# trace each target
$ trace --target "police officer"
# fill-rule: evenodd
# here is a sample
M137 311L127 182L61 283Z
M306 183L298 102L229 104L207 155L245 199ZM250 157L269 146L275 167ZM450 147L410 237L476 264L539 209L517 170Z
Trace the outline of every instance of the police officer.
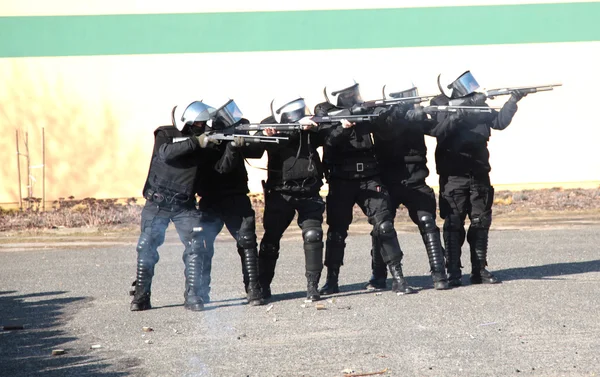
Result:
M489 113L465 113L461 112L451 115L440 113L437 118L438 123L431 133L438 139L435 154L437 172L440 177L440 215L444 220L444 228L443 235L446 254L449 283L453 287L462 285L461 276L461 248L466 238L469 243L472 269L470 279L472 284L486 283L491 284L500 282L487 268L488 233L492 220L492 207L495 189L491 186L489 174L491 170L487 145L492 129L503 130L509 125L517 110L517 103L525 94L516 90L499 111L493 110ZM438 84L442 93L431 101L431 105L444 105L453 104L467 106L487 106L485 94L476 92L479 85L469 70L460 75L447 76L450 80L447 85L443 84L443 77L438 75ZM465 235L464 224L467 214L470 220L469 228ZM451 90L450 95L446 95L444 87Z
M326 283L320 290L321 294L339 293L338 278L344 255L347 232L352 219L353 204L358 204L367 217L369 222L373 227L372 233L393 278L392 291L400 293L414 293L404 278L401 265L402 254L393 223L394 214L389 195L380 178L380 172L375 156L371 134L377 123L361 122L353 123L343 119L340 123L333 123L323 128L324 146L324 161L328 174L329 191L326 202L328 230L326 245L325 265L327 269ZM352 80L325 86L324 92L327 101L319 104L315 108L315 116L338 115L352 113L364 113L364 109L360 108L362 101L359 90L359 84Z
M304 129L289 131L278 131L273 128L266 128L265 133L269 136L281 134L290 138L285 143L264 145L268 155L268 179L264 184L265 204L263 227L265 231L260 245L259 260L260 282L265 298L271 297L271 283L274 276L276 264L279 254L281 238L293 219L298 212L298 225L302 229L303 245L305 256L305 274L307 281L307 300L320 300L318 286L323 266L323 235L322 224L325 205L319 193L322 184L323 170L319 155L316 149L320 145L319 134L309 129L317 125L310 118L304 99L297 95L274 99L271 103L271 116L263 120L262 123L300 123ZM253 157L261 157L261 152Z
M257 240L255 228L255 214L248 196L248 176L244 162L244 142L242 137L236 137L234 141L217 144L210 142L212 138L204 138L208 143L199 173L202 178L197 181L195 192L200 196L199 209L202 214L204 231L212 253L215 239L225 225L237 243L237 250L241 260L243 280L247 296L247 300L250 305L260 305L264 304L258 281ZM219 132L243 123L249 123L240 110L234 100L230 99L217 102L220 106L213 111L210 127L212 131ZM210 277L210 265L206 265L206 272Z
M146 202L141 215L141 233L137 246L137 275L130 310L135 311L151 309L151 285L155 266L159 259L158 248L163 244L167 227L172 220L185 247L183 258L185 265L185 308L194 311L203 310L208 287L206 282L210 277L204 275L203 267L211 262L212 254L205 244L204 233L197 230L203 226L195 206L194 185L197 178L198 164L202 159L201 147L196 136L200 135L210 117L211 108L202 102L195 101L174 107L172 111L172 125L162 126L154 130L155 142L149 170L143 191Z
M449 288L444 263L444 256L440 236L440 231L436 224L436 200L434 190L426 184L425 180L429 173L426 156L427 152L424 135L431 130L434 123L427 120L422 111L415 110L415 105L408 100L403 104L395 105L383 111L377 121L383 129L378 132L374 132L375 152L381 171L381 179L389 191L392 202L392 208L397 209L401 203L408 209L409 217L418 227L425 245L435 289L441 290ZM386 289L387 270L374 237L372 255L372 275L366 287L368 289ZM418 90L411 81L397 83L396 87L387 85L383 89L383 99L398 99L418 96Z

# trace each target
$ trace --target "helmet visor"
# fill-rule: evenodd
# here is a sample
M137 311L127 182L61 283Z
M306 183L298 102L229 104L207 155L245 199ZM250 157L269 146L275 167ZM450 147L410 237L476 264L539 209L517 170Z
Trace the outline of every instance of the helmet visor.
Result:
M351 87L342 90L337 92L332 92L332 95L338 95L337 104L338 107L349 108L356 104L359 104L363 102L362 98L359 91L359 84L356 84Z
M185 124L190 124L199 121L208 121L215 109L199 101L195 101L188 106L184 111L181 117L181 121Z
M224 127L228 127L232 126L240 121L244 117L241 111L238 107L234 100L229 100L225 105L220 108L214 113L214 117L213 124L218 124Z
M292 101L278 109L275 112L281 116L280 123L293 123L298 121L304 117L311 114L310 113L305 103L304 99L300 98L299 99Z
M409 89L399 92L392 92L388 95L392 98L400 98L417 97L418 95L418 90L415 86L414 88Z
M452 97L456 98L465 96L474 92L479 88L479 84L473 76L470 71L467 71L458 78L447 87L452 90L453 88Z

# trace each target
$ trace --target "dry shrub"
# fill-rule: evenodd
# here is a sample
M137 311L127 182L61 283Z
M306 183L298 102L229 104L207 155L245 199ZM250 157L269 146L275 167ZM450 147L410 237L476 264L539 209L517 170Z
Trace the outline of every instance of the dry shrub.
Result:
M95 227L139 223L142 206L136 204L137 200L133 198L128 199L124 204L118 203L116 199L102 199L86 198L82 200L76 200L72 197L67 199L61 198L53 203L52 210L46 211L41 211L39 206L30 206L24 210L5 210L0 207L0 231L8 231L38 229L49 229L63 227L71 228L84 227Z

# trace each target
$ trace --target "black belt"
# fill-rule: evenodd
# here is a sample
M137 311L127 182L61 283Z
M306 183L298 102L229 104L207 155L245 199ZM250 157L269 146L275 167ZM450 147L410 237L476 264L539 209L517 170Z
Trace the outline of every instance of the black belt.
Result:
M332 166L332 172L340 171L345 172L362 172L366 171L377 170L378 166L376 162L369 162L365 163L361 162L351 164L335 165Z
M162 206L167 207L183 205L191 202L192 198L186 194L174 193L168 193L156 191L152 189L146 191L145 199L154 203L162 207Z

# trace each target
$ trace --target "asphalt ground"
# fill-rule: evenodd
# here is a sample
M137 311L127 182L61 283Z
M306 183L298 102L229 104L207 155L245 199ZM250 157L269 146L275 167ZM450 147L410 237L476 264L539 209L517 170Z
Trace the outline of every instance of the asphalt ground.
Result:
M405 254L404 271L411 286L418 288L418 294L398 296L390 291L375 293L361 289L370 272L370 240L363 229L350 235L340 280L342 292L315 303L306 303L302 245L298 231L292 232L282 243L281 255L272 287L274 296L270 305L255 307L245 306L239 257L229 236L223 235L217 245L213 265L211 302L203 313L186 311L182 306L184 285L182 247L171 227L156 270L152 296L153 310L130 313L128 289L135 275L135 238L130 236L114 242L93 241L78 234L53 243L32 241L21 247L0 243L0 345L0 376L341 376L348 375L421 376L600 376L600 223L540 228L500 227L490 232L490 268L503 282L497 285L469 285L468 276L463 277L464 286L443 292L432 289L424 247L415 227L398 233ZM52 357L51 352L57 348L66 352Z

